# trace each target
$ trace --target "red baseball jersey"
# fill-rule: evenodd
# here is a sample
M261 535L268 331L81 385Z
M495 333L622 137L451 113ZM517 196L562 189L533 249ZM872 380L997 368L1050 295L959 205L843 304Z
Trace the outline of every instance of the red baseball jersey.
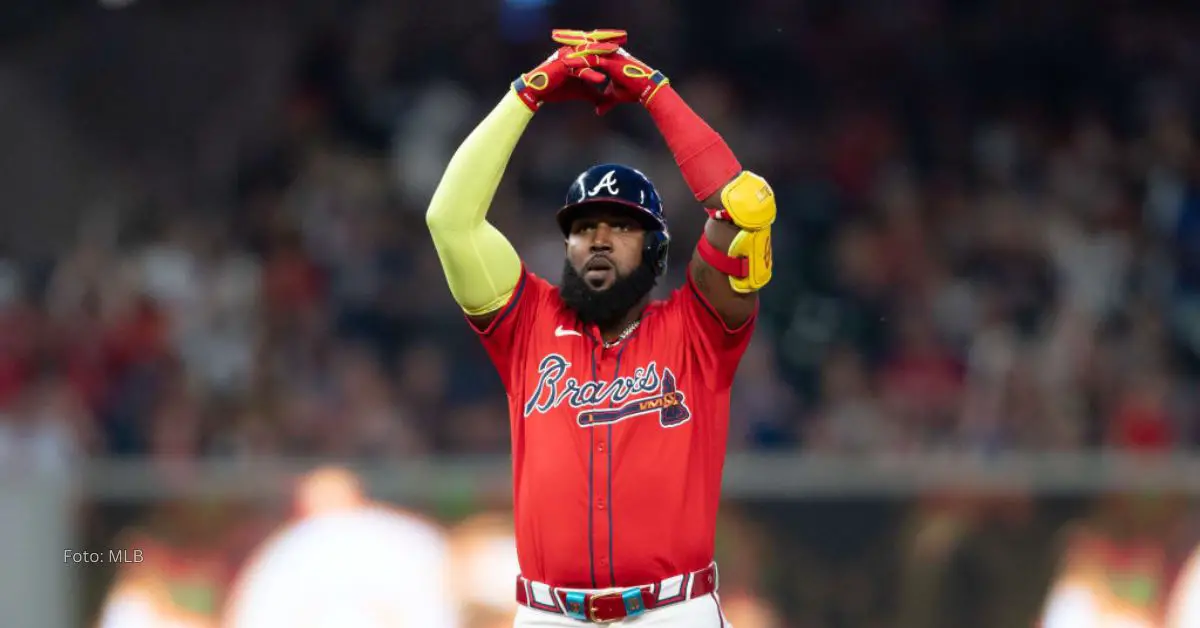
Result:
M594 325L583 325L562 300L556 287L525 270L511 300L485 330L477 330L502 379L508 395L514 472L515 526L519 561L524 577L559 587L594 588L637 586L708 566L713 558L715 527L727 441L731 384L752 333L755 316L735 330L726 327L689 277L668 299L651 303L633 334L606 350Z

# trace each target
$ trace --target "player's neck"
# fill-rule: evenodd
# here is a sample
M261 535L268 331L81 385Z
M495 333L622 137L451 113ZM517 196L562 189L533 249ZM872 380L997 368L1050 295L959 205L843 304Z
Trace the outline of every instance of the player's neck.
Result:
M619 321L599 327L601 339L605 342L612 342L616 340L636 321L640 319L649 302L649 295L646 295L633 307Z

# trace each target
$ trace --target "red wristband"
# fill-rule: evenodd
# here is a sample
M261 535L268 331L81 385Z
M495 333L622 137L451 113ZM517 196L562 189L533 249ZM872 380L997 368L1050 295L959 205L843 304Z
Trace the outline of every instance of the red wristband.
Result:
M730 218L727 210L723 209L712 208L706 207L705 210L711 219L719 221L732 222Z
M732 277L741 279L749 276L749 261L745 258L737 258L719 250L708 240L707 236L702 235L698 241L697 249L702 259L719 272Z
M687 184L698 201L702 201L718 191L742 170L740 163L724 140L687 105L671 85L667 84L661 87L646 105L647 109L671 151Z

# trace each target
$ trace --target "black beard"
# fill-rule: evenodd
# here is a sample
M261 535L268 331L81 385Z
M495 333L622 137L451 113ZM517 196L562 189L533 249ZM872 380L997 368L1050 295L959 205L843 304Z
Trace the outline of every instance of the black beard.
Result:
M620 323L632 308L640 302L656 285L657 277L648 264L641 264L630 274L623 276L619 273L611 286L603 290L594 290L567 260L564 264L560 293L565 304L575 312L580 321L586 324L593 323L602 329L606 329Z

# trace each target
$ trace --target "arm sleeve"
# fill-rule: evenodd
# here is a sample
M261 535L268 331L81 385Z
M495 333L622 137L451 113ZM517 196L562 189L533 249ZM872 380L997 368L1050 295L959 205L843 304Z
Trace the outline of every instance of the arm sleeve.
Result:
M451 159L427 210L426 221L452 294L467 315L482 316L495 312L508 303L516 288L522 272L520 258L509 241L493 226L485 221L486 215L512 153L533 114L511 90L466 139Z
M689 268L685 285L676 291L672 298L672 305L682 319L689 351L711 386L716 389L725 389L731 387L739 365L753 334L758 312L757 302L753 314L737 328L729 328L696 285Z

